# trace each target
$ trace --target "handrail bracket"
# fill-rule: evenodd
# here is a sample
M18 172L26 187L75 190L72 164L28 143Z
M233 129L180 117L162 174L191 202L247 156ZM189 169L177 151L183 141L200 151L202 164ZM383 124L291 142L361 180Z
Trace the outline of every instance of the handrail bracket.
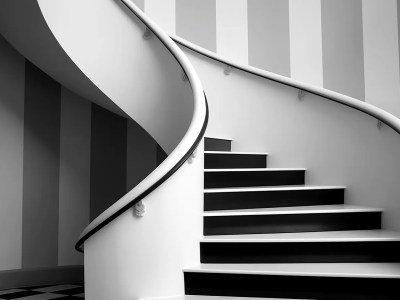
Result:
M138 217L143 217L143 216L145 212L145 206L142 200L141 200L135 204L134 207L134 214Z
M189 164L193 163L194 160L197 155L197 149L195 149L188 159Z
M148 28L150 27L146 27L145 31L142 37L143 37L144 40L148 40L151 39L152 35L152 31Z
M301 100L302 100L306 93L305 91L300 89L298 92L298 99Z
M233 67L229 65L225 65L224 72L225 75L230 75L233 69Z

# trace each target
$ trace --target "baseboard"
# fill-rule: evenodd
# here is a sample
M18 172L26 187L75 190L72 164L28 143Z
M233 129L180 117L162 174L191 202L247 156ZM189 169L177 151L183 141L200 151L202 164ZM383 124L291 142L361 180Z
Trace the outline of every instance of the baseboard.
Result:
M80 283L84 282L84 266L61 266L59 267L37 268L31 268L14 270L0 271L0 290L4 289L20 287L26 287L30 286L51 284L74 283Z

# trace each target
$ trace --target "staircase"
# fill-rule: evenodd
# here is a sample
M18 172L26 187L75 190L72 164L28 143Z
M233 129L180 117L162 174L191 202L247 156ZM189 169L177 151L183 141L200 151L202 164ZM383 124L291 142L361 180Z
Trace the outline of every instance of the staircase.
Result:
M186 299L197 300L208 296L241 297L258 297L283 299L330 299L341 300L400 299L400 234L381 229L382 209L345 205L345 186L305 186L305 168L267 168L267 153L244 153L232 152L232 140L215 138L205 138L204 209L204 237L200 242L201 264L184 270Z

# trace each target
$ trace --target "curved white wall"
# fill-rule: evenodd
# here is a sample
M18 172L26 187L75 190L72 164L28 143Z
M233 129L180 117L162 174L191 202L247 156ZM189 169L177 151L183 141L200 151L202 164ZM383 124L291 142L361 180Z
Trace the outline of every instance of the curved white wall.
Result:
M87 78L61 47L51 32L44 19L37 1L25 1L23 6L20 1L6 0L0 2L0 33L26 58L55 80L77 94L113 112L126 117L126 114Z
M159 40L154 37L147 41L142 38L145 28L144 24L125 7L120 0L64 0L60 1L46 0L38 0L43 15L51 30L63 49L79 67L85 75L127 114L148 131L167 153L171 152L182 138L188 128L193 113L193 97L190 85L182 81L182 70L176 60Z
M136 299L142 297L157 297L180 296L184 294L183 268L200 263L199 246L199 241L202 235L203 189L203 142L198 147L198 154L192 164L186 162L175 174L143 200L146 207L146 214L140 218L133 215L133 209L129 209L115 220L102 229L101 234L97 234L89 238L84 244L85 256L85 298L91 300L107 300L111 299L126 300Z
M392 229L400 230L400 186L398 182L400 175L400 135L385 125L379 130L375 119L358 111L311 94L306 94L301 101L297 96L298 90L234 69L229 76L224 75L224 65L182 47L196 69L202 81L209 102L210 118L206 136L226 137L233 138L233 151L265 151L269 153L268 163L270 167L307 167L306 184L346 185L346 203L385 208L384 227Z

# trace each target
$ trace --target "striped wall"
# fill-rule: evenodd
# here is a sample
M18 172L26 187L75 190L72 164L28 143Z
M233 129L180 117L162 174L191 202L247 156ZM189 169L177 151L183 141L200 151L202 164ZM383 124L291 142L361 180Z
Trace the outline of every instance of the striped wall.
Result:
M60 120L61 86L32 64L26 60L25 73L24 120L23 178L23 200L22 223L22 268L47 267L58 265L58 222L59 208L58 204L59 190L59 172L60 150L59 134L60 130Z
M396 0L212 0L132 0L168 32L182 37L209 50L214 51L222 56L241 63L247 64L348 95L382 108L400 117L399 32L400 24L398 16L400 9Z
M65 267L83 265L83 255L74 250L74 246L80 233L93 219L141 181L165 158L165 153L158 145L137 123L110 112L84 99L61 85L25 59L0 36L0 246L0 287L5 282L11 286L25 274L20 270L45 270L41 274L51 275L50 269L58 268L59 276L69 272Z

